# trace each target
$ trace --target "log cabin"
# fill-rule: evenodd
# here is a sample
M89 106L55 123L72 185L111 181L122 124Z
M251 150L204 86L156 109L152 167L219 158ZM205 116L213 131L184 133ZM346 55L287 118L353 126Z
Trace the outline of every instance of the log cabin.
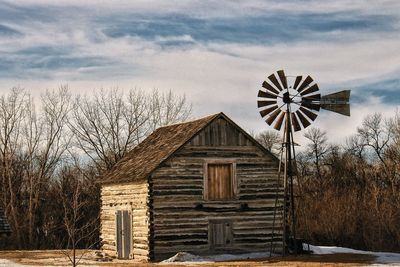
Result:
M274 245L275 251L282 247L282 216L275 215L276 200L283 201L282 189L277 180L279 160L224 114L220 113L192 121L158 128L117 163L111 171L102 177L101 186L101 230L102 250L108 255L113 257L143 261L160 261L182 251L203 255L219 253L244 253L260 251L269 251L269 246Z

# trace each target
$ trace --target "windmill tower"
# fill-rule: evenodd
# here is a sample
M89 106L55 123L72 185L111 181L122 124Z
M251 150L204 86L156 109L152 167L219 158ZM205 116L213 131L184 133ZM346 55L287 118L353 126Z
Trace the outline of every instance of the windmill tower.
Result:
M350 116L350 108L349 104L350 90L346 90L322 96L319 92L318 86L310 76L303 78L303 76L286 76L283 70L279 70L276 77L274 72L262 84L263 89L258 91L258 100L257 104L261 116L267 124L280 131L284 124L282 148L280 158L280 167L284 167L283 175L284 201L282 211L283 223L284 221L282 238L283 256L287 251L297 253L300 249L296 236L296 219L293 180L296 174L295 153L293 135L293 131L299 131L308 127L317 117L320 109L332 111L343 115ZM278 205L278 189L274 212L274 222L271 240L271 254L273 249L272 242L274 238L275 219ZM280 181L281 168L278 175L278 185Z

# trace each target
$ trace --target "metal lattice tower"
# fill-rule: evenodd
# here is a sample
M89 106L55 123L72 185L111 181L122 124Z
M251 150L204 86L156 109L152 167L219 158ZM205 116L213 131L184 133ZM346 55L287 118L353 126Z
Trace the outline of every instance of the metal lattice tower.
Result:
M261 116L267 124L280 131L284 124L282 147L281 152L274 212L274 218L271 241L271 255L273 251L273 243L275 231L275 219L279 210L283 218L282 235L283 256L287 251L297 253L298 247L296 236L296 218L293 179L297 172L294 147L293 132L299 131L308 127L317 117L320 109L332 111L343 115L350 116L350 107L349 102L350 94L350 90L346 90L322 96L319 92L318 86L310 76L303 78L303 76L286 76L283 70L279 70L276 77L274 72L262 84L263 89L258 91L258 100L257 104ZM284 174L283 185L283 203L278 203L279 187L281 181L282 165Z

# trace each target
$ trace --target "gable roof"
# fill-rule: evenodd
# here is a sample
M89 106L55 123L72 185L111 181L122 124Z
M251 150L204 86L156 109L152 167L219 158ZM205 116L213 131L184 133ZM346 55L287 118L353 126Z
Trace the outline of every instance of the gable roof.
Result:
M11 233L11 229L7 221L6 217L2 208L0 208L0 235L3 234L7 234Z
M223 118L232 124L262 150L266 153L276 158L275 156L261 145L252 137L221 112L216 114L192 121L161 127L157 129L150 135L132 150L125 155L108 173L103 176L101 184L110 184L131 182L147 178L160 164L169 158L172 154L191 140L194 136L217 118Z

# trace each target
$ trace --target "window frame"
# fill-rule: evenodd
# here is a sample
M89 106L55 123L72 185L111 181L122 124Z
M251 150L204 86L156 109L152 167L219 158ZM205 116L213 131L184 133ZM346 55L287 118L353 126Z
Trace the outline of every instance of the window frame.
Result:
M236 159L222 158L215 158L211 159L206 159L204 160L203 171L203 200L213 202L223 202L227 201L236 200L238 199L238 182L236 172ZM213 200L215 199L209 199L208 182L208 165L211 164L229 164L231 169L233 197L229 199L222 199L224 200L219 199Z

